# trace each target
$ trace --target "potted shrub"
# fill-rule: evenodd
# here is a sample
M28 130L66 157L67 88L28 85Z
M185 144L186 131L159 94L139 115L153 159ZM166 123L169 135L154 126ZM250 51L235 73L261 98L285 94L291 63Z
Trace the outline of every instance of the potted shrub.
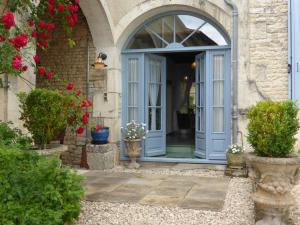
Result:
M146 125L147 124L137 123L135 121L131 121L133 122L128 123L125 128L121 128L124 137L125 149L125 153L127 154L131 161L128 166L130 168L139 168L140 166L136 161L137 158L140 157L141 151L141 140L146 138L146 132L147 134L146 127L145 129Z
M297 117L298 111L296 103L290 100L280 102L276 102L269 100L257 102L255 106L251 107L247 115L249 119L247 140L254 149L254 153L247 154L247 163L251 172L249 176L253 179L255 187L255 191L252 196L255 203L258 222L255 224L286 224L287 216L289 207L293 205L294 201L290 191L299 179L299 173L300 157L293 154L293 147L296 141L295 136L299 128L299 121Z
M244 167L245 163L244 156L243 151L244 153L243 147L235 144L234 144L230 146L229 146L227 150L226 156L228 164L229 167L234 168L240 168Z
M99 124L96 124L91 126L91 131L92 143L95 144L106 144L108 143L109 133L109 128Z

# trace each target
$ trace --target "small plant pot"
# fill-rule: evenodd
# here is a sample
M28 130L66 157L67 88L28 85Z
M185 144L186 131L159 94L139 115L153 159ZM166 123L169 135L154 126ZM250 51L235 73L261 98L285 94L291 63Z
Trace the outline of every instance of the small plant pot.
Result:
M141 140L139 139L135 139L137 140L124 140L125 146L125 150L126 156L127 154L131 161L130 164L129 162L128 168L135 169L139 168L140 166L136 161L137 158L140 157L141 151Z
M235 154L227 152L226 156L228 164L228 167L233 168L241 168L245 167L245 158L243 153L239 153Z
M106 144L108 143L109 133L109 128L107 127L102 128L101 130L97 131L91 131L92 143L93 144Z

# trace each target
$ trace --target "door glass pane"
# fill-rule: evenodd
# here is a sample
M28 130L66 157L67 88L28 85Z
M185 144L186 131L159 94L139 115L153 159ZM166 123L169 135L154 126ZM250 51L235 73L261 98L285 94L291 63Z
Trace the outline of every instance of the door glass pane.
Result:
M128 121L132 121L133 120L138 121L138 107L137 109L138 103L138 80L139 82L138 75L138 59L134 58L132 58L128 60L128 81L129 79L128 86Z
M214 107L213 110L213 131L216 132L224 132L224 108L222 107Z
M161 78L162 72L161 63L159 60L151 59L149 61L149 77L147 78L148 82L148 92L149 104L148 108L149 126L150 130L159 130L161 126L161 119L160 110L156 109L161 105L161 87L162 83L161 82Z
M147 30L144 28L143 28L138 32L136 33L134 38L129 42L128 47L130 49L137 49L154 48L158 48L162 47L161 43L161 39L160 39L152 33Z
M214 105L213 112L213 132L224 132L224 72L225 74L224 67L224 55L216 55L214 56L213 57L213 107Z
M169 43L173 43L174 39L174 16L167 16L162 18L162 38Z

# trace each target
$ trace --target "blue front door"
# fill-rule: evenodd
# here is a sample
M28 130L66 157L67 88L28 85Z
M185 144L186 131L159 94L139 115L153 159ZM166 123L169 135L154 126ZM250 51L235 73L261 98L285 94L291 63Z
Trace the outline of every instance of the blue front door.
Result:
M195 156L212 160L225 160L226 149L230 143L230 111L231 107L230 102L230 59L229 51L219 50L209 50L196 56L196 124L195 129L196 141Z
M160 56L151 54L146 54L145 57L145 108L145 117L148 130L149 131L145 143L145 156L158 156L166 154L166 122L165 118L166 114L166 61L165 57Z

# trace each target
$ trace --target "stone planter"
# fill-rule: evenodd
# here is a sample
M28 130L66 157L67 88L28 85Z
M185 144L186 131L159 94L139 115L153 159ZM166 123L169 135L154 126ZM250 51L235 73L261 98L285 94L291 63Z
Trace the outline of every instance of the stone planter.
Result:
M137 140L124 140L125 146L125 150L126 156L127 154L131 161L130 164L129 162L128 168L132 168L136 169L140 167L140 166L136 161L137 158L140 157L141 151L141 140L139 139L135 139Z
M116 154L118 154L118 152L116 144L110 143L109 144L99 145L95 145L91 144L87 145L87 163L89 167L89 169L94 170L98 170L111 169L117 164L116 159L117 159Z
M57 144L48 144L45 149L40 149L32 150L30 151L35 152L41 156L52 157L56 156L60 160L60 155L68 151L68 147L67 145Z
M288 212L289 208L294 205L294 199L291 193L293 186L298 182L300 173L299 169L300 165L300 156L291 156L288 158L279 158L259 157L252 154L247 154L246 156L247 164L249 168L249 176L253 181L255 191L252 196L255 203L256 211L256 225L265 225L274 224L283 225L287 224Z
M229 153L229 151L226 155L228 166L232 168L241 168L245 167L245 163L244 154L242 153L237 154Z

